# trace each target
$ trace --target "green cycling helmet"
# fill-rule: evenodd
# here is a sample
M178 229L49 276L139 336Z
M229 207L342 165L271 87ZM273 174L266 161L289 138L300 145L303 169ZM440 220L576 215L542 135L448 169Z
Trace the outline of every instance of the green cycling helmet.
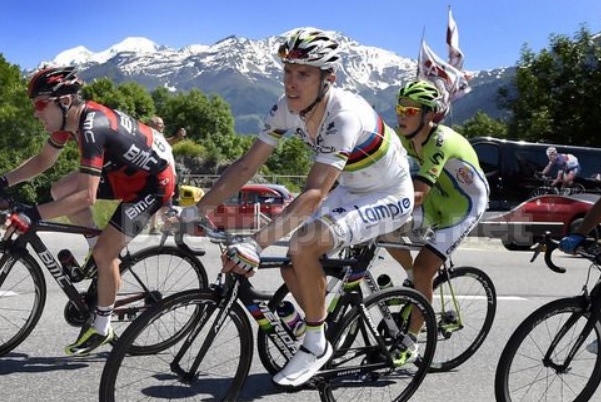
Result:
M402 98L408 98L438 113L442 108L442 98L440 93L436 86L426 81L421 80L419 81L409 82L404 87L399 90L398 99L399 103Z

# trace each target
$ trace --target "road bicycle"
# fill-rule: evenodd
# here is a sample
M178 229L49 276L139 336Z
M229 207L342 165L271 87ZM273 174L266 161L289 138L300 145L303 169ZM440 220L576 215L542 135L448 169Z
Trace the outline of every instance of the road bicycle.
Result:
M585 245L577 249L576 254L589 260L590 264L586 280L580 295L554 300L542 306L529 315L516 329L505 346L498 362L495 377L495 394L498 402L519 401L540 401L555 400L579 402L590 401L601 380L601 358L596 350L601 339L601 283L598 278L590 291L588 284L594 270L601 271L601 249L597 241L587 241ZM556 265L552 259L552 252L558 248L558 241L554 240L547 234L536 250L531 262L543 251L546 265L556 273L566 273L565 269Z
M585 187L580 183L572 182L569 186L561 188L551 185L554 180L553 178L539 174L537 174L534 176L538 179L543 181L542 185L536 188L531 192L530 197L534 197L544 195L566 195L579 194L585 192Z
M490 331L496 314L497 300L495 286L489 276L479 268L466 266L455 267L450 257L442 266L434 280L434 295L432 304L436 317L438 338L435 354L429 368L429 372L445 372L456 368L469 359L482 345ZM280 353L264 331L259 330L257 337L258 353L264 367L273 375L281 370L287 361ZM387 236L377 239L376 246L384 248L395 248L409 250L419 250L425 245L423 237L398 235L392 239ZM285 301L295 302L284 283L275 293L268 306L273 309ZM375 279L369 266L365 271L366 280L362 289L364 295L378 290L382 277ZM364 248L344 248L344 258L359 258ZM378 258L372 258L369 264L373 264Z
M0 347L0 356L5 355L25 341L39 321L46 303L47 287L42 267L29 250L29 245L69 300L63 311L66 323L79 328L91 319L97 293L97 275L80 284L90 283L86 290L80 289L73 271L64 269L53 252L48 249L39 233L66 234L85 236L99 235L101 230L67 224L44 221L36 222L24 233L18 231L14 218L16 203L11 200L0 199L0 222L8 226L0 243ZM205 252L192 250L183 245L173 246L165 245L165 233L159 245L131 253L125 248L120 257L121 286L118 293L111 322L117 335L141 313L168 295L187 289L205 288L209 282L203 265L196 257ZM137 343L131 349L131 353L149 353L162 345L149 343ZM84 271L92 272L96 271L92 257Z
M238 399L251 366L254 338L249 316L253 318L286 362L298 351L300 344L296 334L278 315L270 300L273 294L256 290L247 277L220 273L209 290L191 290L168 297L146 311L125 330L108 357L100 384L100 401L133 400L143 397L150 399L174 399L234 401ZM405 401L411 397L424 379L435 351L436 323L433 309L422 295L410 288L393 287L373 292L364 298L357 289L363 281L371 281L365 274L379 249L373 241L357 248L352 258L324 257L321 264L331 279L326 298L329 308L326 335L334 350L333 358L305 385L317 390L322 401L374 400ZM417 339L419 354L414 362L403 364L399 353L409 320L404 312L419 312L424 318L425 324ZM131 345L139 339L177 339L177 343L156 354L130 356ZM260 263L260 269L285 267L291 263L287 257L263 257ZM232 241L232 237L207 230L207 236L222 247ZM183 326L189 327L186 334L181 336Z

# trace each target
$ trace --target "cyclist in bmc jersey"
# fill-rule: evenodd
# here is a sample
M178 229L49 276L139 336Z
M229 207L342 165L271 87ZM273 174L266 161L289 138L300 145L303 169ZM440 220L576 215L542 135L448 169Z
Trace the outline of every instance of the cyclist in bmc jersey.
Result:
M488 183L480 167L477 155L469 142L462 136L448 127L435 123L436 113L440 110L442 99L438 90L435 86L425 81L417 81L406 84L400 91L397 106L398 132L407 151L418 163L420 168L414 180L415 194L414 228L430 228L434 232L413 261L408 251L390 248L388 252L407 270L408 276L415 288L431 301L433 292L433 279L438 269L477 224L487 207L489 191ZM417 335L422 325L422 318L412 315L410 327L410 333Z
M579 160L572 154L566 154L558 153L556 147L548 147L546 153L550 163L543 169L542 174L545 175L551 170L553 166L557 166L558 169L557 176L551 184L551 186L555 186L560 185L560 189L569 188L572 184L580 171L580 167Z
M95 227L91 209L97 198L122 200L109 222L98 238L88 238L94 261L98 270L98 301L93 322L83 327L77 340L65 348L68 355L85 356L92 350L112 340L113 336L110 319L119 283L118 257L120 252L144 227L148 220L173 194L175 182L173 158L170 147L161 134L121 112L81 98L80 91L83 84L72 67L44 69L35 74L29 83L28 94L33 103L35 116L43 123L45 130L52 134L39 153L18 167L0 177L0 189L34 178L53 166L66 143L71 140L76 141L81 155L79 168L52 185L51 193L54 200L19 212L25 228L38 221L67 215L74 224Z
M305 312L306 331L301 349L274 378L274 382L283 386L297 386L309 380L332 356L332 347L327 341L324 334L326 278L319 262L320 257L340 247L357 244L399 228L410 216L413 208L413 188L406 154L393 130L389 128L365 100L357 95L333 87L336 66L339 62L338 43L325 31L304 28L295 31L279 49L279 55L284 65L284 94L266 117L263 131L247 153L227 169L211 190L194 206L183 210L180 217L184 222L199 219L236 192L254 175L271 154L286 132L298 137L313 150L315 156L304 189L282 213L251 237L229 247L224 254L224 270L252 276L259 265L261 251L301 225L289 239L289 252L293 267L282 269L282 275L288 287ZM337 180L339 185L330 192Z

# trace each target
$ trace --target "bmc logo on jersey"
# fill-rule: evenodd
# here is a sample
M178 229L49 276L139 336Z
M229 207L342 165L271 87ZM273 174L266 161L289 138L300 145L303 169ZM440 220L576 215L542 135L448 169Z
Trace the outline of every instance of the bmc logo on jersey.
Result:
M398 216L403 214L411 208L411 200L408 198L404 198L394 203L377 205L373 207L361 208L355 206L358 212L360 217L364 223L373 223L389 219L394 219Z

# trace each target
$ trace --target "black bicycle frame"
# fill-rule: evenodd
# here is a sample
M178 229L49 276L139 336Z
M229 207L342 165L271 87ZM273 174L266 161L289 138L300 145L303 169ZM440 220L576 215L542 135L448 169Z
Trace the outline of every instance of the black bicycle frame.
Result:
M215 319L213 325L195 359L187 372L182 369L179 363L207 321L208 315L206 309L200 314L185 341L171 364L172 371L180 376L183 381L191 382L202 360L212 344L212 340L218 333L227 316L232 305L239 300L258 323L262 330L266 332L276 347L287 359L291 359L298 350L296 338L289 327L283 323L273 311L269 308L268 303L274 294L256 290L247 278L242 276L227 274L224 283L214 290L221 293L222 298L219 303L220 310L219 314ZM351 274L365 273L372 262L377 247L373 244L362 249L357 258L342 259L336 258L325 258L321 261L323 269L327 275L336 277L344 283ZM344 292L333 311L328 316L334 319L329 321L328 333L336 331L344 314L339 314L343 307L349 304L353 306L361 303L363 297L357 292ZM260 262L260 269L289 267L292 261L287 257L263 257ZM371 334L378 339L381 348L387 347L378 335L374 322L368 320ZM343 369L334 369L325 374L329 377L341 375L349 370ZM386 363L373 365L359 370L364 372L387 366ZM362 314L368 318L367 312L363 309ZM349 298L351 302L340 302Z
M555 354L555 348L561 340L578 320L580 314L573 313L559 331L551 343L543 359L546 366L552 367L559 372L565 372L569 367L574 357L592 330L594 326L599 320L599 312L601 308L601 283L594 286L589 295L585 294L583 297L586 302L585 306L589 312L589 317L585 325L569 352L564 362L560 365L553 362L553 357Z
M31 255L26 246L30 244L44 266L47 269L68 298L75 304L79 311L88 311L88 307L86 303L82 298L78 290L73 284L69 276L65 274L60 264L46 246L37 233L40 232L49 232L66 233L86 235L98 235L102 232L97 229L58 223L41 221L31 227L27 232L20 235L14 239L7 239L3 241L1 248L4 252L0 260L0 287L2 286L8 274L6 268L23 255Z

